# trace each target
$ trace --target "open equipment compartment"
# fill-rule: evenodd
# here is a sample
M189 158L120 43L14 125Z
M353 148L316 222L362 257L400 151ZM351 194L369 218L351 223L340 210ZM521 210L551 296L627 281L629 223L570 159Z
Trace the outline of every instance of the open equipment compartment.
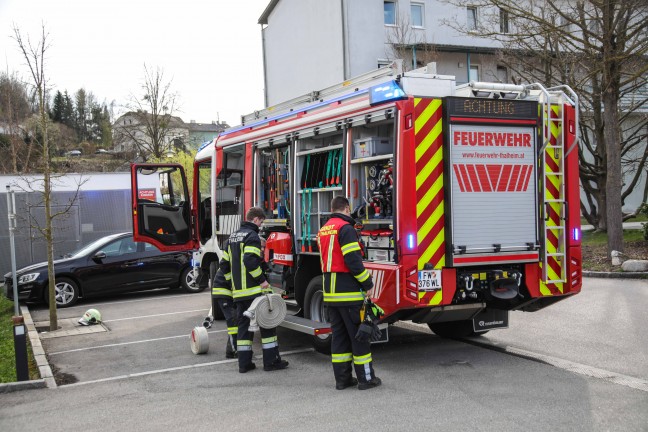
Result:
M361 223L360 237L365 249L365 261L394 263L396 259L394 240L394 170L395 140L394 119L386 118L382 120L354 126L351 130L350 138L353 143L350 176L350 200L353 216Z
M298 248L301 253L318 253L317 233L330 217L330 202L335 195L344 195L345 137L344 130L340 128L327 134L318 134L311 137L299 139L296 143L295 165L296 167L295 180L298 184L296 201L298 207L299 220L295 227Z

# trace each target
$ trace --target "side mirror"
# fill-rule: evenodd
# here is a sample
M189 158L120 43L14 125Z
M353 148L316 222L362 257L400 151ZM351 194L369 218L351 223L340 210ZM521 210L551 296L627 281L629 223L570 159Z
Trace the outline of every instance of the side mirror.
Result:
M94 261L99 262L106 258L107 256L105 252L101 251L100 251L96 253L92 258Z

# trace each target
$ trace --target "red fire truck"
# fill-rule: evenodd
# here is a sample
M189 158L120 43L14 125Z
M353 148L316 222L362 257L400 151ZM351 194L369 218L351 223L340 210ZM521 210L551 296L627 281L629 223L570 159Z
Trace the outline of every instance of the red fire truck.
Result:
M132 169L134 239L152 243L163 250L198 250L196 257L203 275L215 273L223 241L238 228L248 207L263 207L267 216L262 231L267 240L266 259L271 265L270 283L298 310L283 325L315 335L315 345L322 349L328 342L327 312L323 304L317 232L330 216L329 202L338 194L349 198L364 248L365 264L375 283L370 297L385 310L384 325L404 319L427 324L437 335L451 337L475 335L507 326L509 311L536 311L578 293L581 288L581 261L578 158L578 97L567 86L546 89L540 84L521 85L475 82L457 86L454 77L434 74L433 67L404 72L395 64L345 82L242 117L242 125L223 132L214 141L200 149L196 156L191 191L187 186L181 166L172 164L135 164ZM159 184L155 197L137 193L153 183Z

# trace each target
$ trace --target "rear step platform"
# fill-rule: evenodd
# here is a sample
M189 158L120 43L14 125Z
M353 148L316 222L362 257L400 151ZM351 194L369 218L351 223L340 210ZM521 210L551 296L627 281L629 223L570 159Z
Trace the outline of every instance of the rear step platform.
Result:
M311 335L321 335L331 333L332 330L329 323L323 323L292 315L287 315L284 320L279 326Z

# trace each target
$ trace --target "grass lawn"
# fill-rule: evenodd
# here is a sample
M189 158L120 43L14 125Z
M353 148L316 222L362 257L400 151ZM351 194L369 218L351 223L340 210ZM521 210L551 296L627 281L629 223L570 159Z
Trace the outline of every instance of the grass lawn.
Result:
M14 342L12 317L14 314L14 307L13 303L3 296L0 295L0 383L16 382ZM29 366L30 372L30 379L39 379L40 376L33 357L29 341L27 341Z
M642 214L640 214L635 217L629 219L623 222L648 222L648 215ZM581 217L581 225L589 225L589 222L583 217Z
M617 272L621 271L620 266L616 267L611 264L607 257L607 233L597 232L583 232L582 242L583 260L583 270L594 271L612 271ZM623 230L624 242L624 253L631 259L637 259L648 260L648 241L643 239L643 230Z

